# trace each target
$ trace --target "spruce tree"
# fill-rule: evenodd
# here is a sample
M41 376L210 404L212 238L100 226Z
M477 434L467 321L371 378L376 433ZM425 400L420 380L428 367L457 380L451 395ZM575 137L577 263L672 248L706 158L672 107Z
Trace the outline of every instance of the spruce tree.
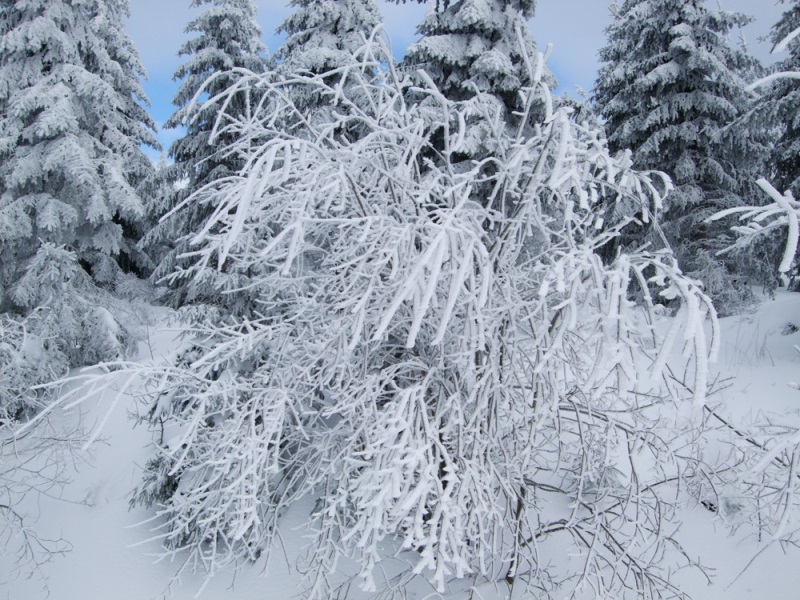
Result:
M746 127L740 121L749 104L744 75L757 69L756 60L731 45L728 34L733 28L750 22L746 15L709 9L703 0L627 0L614 8L614 20L607 30L608 43L599 53L603 63L596 83L595 100L605 121L611 150L632 150L635 168L661 170L670 176L674 189L669 193L662 219L663 228L684 269L705 282L723 312L733 310L741 295L731 284L738 267L732 258L725 263L715 253L731 243L730 235L721 225L707 225L705 220L719 210L743 204L756 177L766 153L763 135ZM626 239L627 243L644 243L637 239Z
M312 121L327 120L331 111L361 110L371 100L361 95L342 92L342 88L350 86L354 78L352 70L374 73L374 62L370 57L375 54L379 42L371 37L381 23L379 11L373 0L291 0L290 5L296 9L278 28L278 32L287 34L287 39L276 52L277 70L282 73L310 73L323 78L332 88L340 91L321 97L319 90L305 84L296 83L285 86L295 108L293 115L277 127L287 130L296 128L300 121ZM359 137L358 131L351 130L338 132L351 138ZM347 106L341 103L346 98Z
M473 96L478 92L487 92L499 95L508 109L518 106L520 88L530 84L530 75L526 72L525 57L534 54L535 46L525 21L533 16L537 0L460 0L436 5L438 9L429 13L417 29L422 38L409 49L405 62L426 71L446 97L453 100L464 100ZM525 49L521 47L517 32L518 28L522 32Z
M455 2L437 2L436 10L430 12L418 27L421 39L410 48L404 61L407 68L423 69L447 98L456 101L466 100L480 93L488 93L496 96L501 102L505 119L510 120L512 111L521 109L521 89L531 85L533 75L528 69L529 57L536 55L536 45L531 36L527 22L534 14L537 0L459 0ZM551 86L554 82L548 71L546 79Z
M777 188L781 190L791 190L796 197L800 197L800 92L795 79L779 79L764 97L764 104L769 114L775 118L781 130L780 136L775 144L773 151L773 161L775 166ZM795 30L800 27L800 0L782 0L788 7L779 20L772 28L771 41L776 45L780 43ZM800 38L796 37L788 43L785 50L789 55L774 67L779 71L800 71Z
M380 15L373 0L293 0L289 4L297 9L279 26L278 31L287 34L287 39L276 54L285 72L310 72L318 75L353 65L357 62L356 54L380 24Z
M24 2L5 2L0 13L0 310L29 320L27 329L51 361L43 370L55 376L65 367L120 356L124 342L124 332L105 309L100 308L100 286L111 288L122 279L123 271L144 271L147 267L136 246L144 210L137 188L153 168L141 148L143 143L157 148L152 122L145 109L146 99L138 79L144 74L134 46L121 25L127 10L127 0L32 0Z
M536 79L538 85L555 86L555 80L544 63L536 64L537 52L526 21L534 15L537 0L445 0L436 2L435 9L428 13L416 30L422 37L410 47L403 61L403 67L423 89L431 84L449 101L465 101L468 107L459 134L445 144L448 135L443 128L433 129L434 143L438 153L451 151L461 168L472 168L478 161L485 175L490 176L494 159L506 151L494 145L494 141L505 138L493 134L512 125L519 132L519 125L529 125L538 121L544 113L542 106L525 107L525 98L539 103L540 95L525 93ZM432 115L438 111L437 100L424 93L412 92L409 102L427 105ZM480 184L472 191L475 199L484 204L491 203L491 190ZM426 169L425 161L438 160L435 156L425 156L421 168ZM526 114L527 123L520 123L520 114ZM539 79L537 73L540 68L544 76Z
M115 269L108 259L127 267L138 259L134 246L136 227L144 211L136 187L150 173L151 165L141 149L143 143L156 147L152 122L142 105L146 100L138 79L144 73L131 41L120 23L128 6L123 0L96 0L88 2L36 0L8 4L0 15L0 254L0 279L6 289L19 279L22 270L44 241L68 247L91 271L96 282L112 282Z
M189 262L179 256L192 249L188 237L197 232L215 207L185 201L194 193L203 187L235 174L242 166L242 159L225 152L232 140L224 130L225 122L219 123L222 127L212 141L222 103L202 103L203 99L216 97L235 86L242 76L236 69L244 69L260 75L266 67L266 48L260 39L261 30L256 20L256 5L254 0L191 0L191 7L206 7L205 11L187 25L186 32L193 36L183 44L179 53L188 59L175 72L175 79L181 83L173 102L178 108L165 124L166 128L186 127L185 134L168 149L174 164L160 172L161 182L152 187L162 190L150 204L150 216L156 220L168 214L144 239L143 244L150 251L161 255L153 277L157 281L167 277L168 285L167 300L177 307L188 302L213 302L220 299L219 292L239 287L243 282L241 277L227 277L225 273L209 271L191 279L184 271ZM253 95L242 93L226 97L225 119L247 118L254 107Z

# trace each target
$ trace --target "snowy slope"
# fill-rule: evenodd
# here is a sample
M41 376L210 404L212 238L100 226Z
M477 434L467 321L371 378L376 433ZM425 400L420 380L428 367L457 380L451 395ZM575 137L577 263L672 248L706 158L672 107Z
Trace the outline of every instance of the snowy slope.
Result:
M150 600L170 591L177 600L197 597L214 600L283 600L299 595L304 538L301 525L312 508L312 501L294 507L284 518L281 547L275 552L266 574L264 563L244 567L239 573L222 573L203 588L203 577L187 574L169 590L172 577L180 565L179 560L154 562L159 549L155 522L146 522L152 514L140 508L128 511L128 497L148 456L149 433L129 417L137 408L129 395L121 398L103 428L103 441L93 445L88 463L69 464L71 482L63 491L63 500L30 497L25 512L39 516L36 527L42 536L63 537L73 545L73 551L46 564L38 576L0 584L0 597L12 600L37 600L48 596L53 600ZM781 293L773 300L766 300L755 313L722 320L723 345L716 368L721 379L731 378L725 389L710 398L711 405L720 404L741 423L764 414L784 423L799 423L800 393L786 383L800 378L800 356L793 346L800 345L800 332L791 332L790 323L800 327L800 294ZM700 506L687 508L680 536L690 554L714 570L715 576L711 584L695 572L678 575L686 588L698 600L790 599L800 597L800 550L763 545L750 531L741 530L731 538L726 523ZM176 350L175 332L165 328L151 331L147 341L141 344L139 360L145 361ZM102 419L112 401L110 393L82 404L86 424ZM480 585L473 597L493 600L508 597L504 587ZM411 598L441 598L423 581L417 581L408 589ZM349 598L366 598L347 577L345 564L341 579ZM449 598L468 598L469 582L462 582ZM390 571L402 564L402 556L386 566ZM74 413L54 416L67 422L77 417ZM7 560L0 564L0 574L11 570ZM534 597L522 590L513 597Z

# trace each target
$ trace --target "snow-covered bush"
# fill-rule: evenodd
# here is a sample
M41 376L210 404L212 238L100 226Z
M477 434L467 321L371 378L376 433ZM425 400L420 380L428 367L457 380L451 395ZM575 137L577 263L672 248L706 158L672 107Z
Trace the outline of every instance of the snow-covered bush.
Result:
M27 265L21 278L10 290L11 299L26 311L24 316L8 313L2 315L3 336L0 345L0 419L7 423L41 408L40 401L46 394L35 389L37 385L48 383L65 376L69 368L102 362L123 359L131 348L134 335L112 315L104 298L105 294L95 287L73 253L49 243L44 243Z
M302 73L242 77L238 86L260 88L264 101L252 119L225 122L240 133L230 150L248 155L242 172L202 189L186 201L215 207L210 218L190 240L195 273L212 267L232 276L246 272L254 302L247 314L223 317L198 308L187 345L170 365L138 368L146 376L156 451L137 493L137 501L156 506L166 552L212 575L222 566L269 553L282 512L302 497L317 500L307 524L314 537L308 559L308 597L329 599L339 558L355 559L364 589L388 589L379 566L397 553L441 592L454 577L502 581L550 593L560 586L600 597L654 597L674 590L669 574L682 555L669 527L680 481L694 474L693 445L670 424L703 403L707 360L714 349L703 334L704 321L716 315L698 283L681 274L670 251L652 247L601 258L600 252L626 226L649 228L662 200L650 174L631 171L626 161L610 155L600 130L575 124L565 109L553 110L542 57L525 54L530 86L521 89L523 112L515 129L499 118L494 97L478 93L467 101L448 100L422 71L409 79L397 72L390 50L372 42L335 78ZM678 387L662 384L661 371L673 347L682 345L692 362L694 399L682 399ZM482 109L493 155L472 163L463 161L465 117ZM303 85L335 103L328 120L302 121L286 89ZM682 306L667 335L659 337L653 306L663 298ZM626 210L607 211L609 197ZM421 95L431 101L409 104L408 97ZM543 111L543 119L529 119L524 112ZM340 135L353 127L360 136ZM476 200L473 189L489 190Z
M57 356L55 361L49 364L43 351L44 342L28 330L26 320L3 314L0 318L0 427L13 423L24 413L39 408L39 395L35 390L36 385L46 383L63 375L67 364Z
M66 364L72 367L124 358L130 336L109 311L97 301L101 293L93 285L88 275L80 266L75 255L62 248L45 242L29 263L22 277L12 289L12 297L19 306L35 311L28 320L36 324L34 328L51 337L51 344L56 351L64 355Z

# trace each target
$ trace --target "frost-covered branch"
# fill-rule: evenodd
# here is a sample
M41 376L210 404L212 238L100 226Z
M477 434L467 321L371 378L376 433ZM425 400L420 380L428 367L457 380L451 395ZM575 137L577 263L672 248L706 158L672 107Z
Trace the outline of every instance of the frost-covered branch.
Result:
M526 111L512 132L499 121L495 98L485 93L460 102L447 99L429 79L423 87L398 75L390 51L375 37L357 54L361 62L338 70L335 77L296 72L241 78L232 93L257 86L264 101L252 118L225 122L248 160L239 174L201 189L187 201L214 207L206 224L189 239L194 274L214 269L232 276L246 274L251 305L236 318L216 310L194 310L187 344L170 365L145 368L156 447L136 500L155 507L165 551L212 575L223 566L269 553L283 511L306 496L317 502L308 524L315 537L308 558L308 597L328 598L339 558L356 560L364 590L381 588L380 563L400 551L441 593L451 579L470 575L551 589L554 581L614 593L632 589L647 597L670 592L668 554L680 562L670 528L676 483L691 474L692 456L664 423L703 404L708 361L716 352L717 337L706 341L703 325L716 314L699 284L681 274L668 248L648 248L604 258L600 254L627 226L651 227L662 200L650 174L633 172L626 157L611 156L599 131L573 123L567 109L554 110L539 58L529 57L536 79L524 90ZM682 348L695 366L693 401L662 384L663 366L672 349ZM306 119L285 90L301 87L330 102L329 108ZM583 561L548 568L540 559L563 538L578 551ZM654 306L666 298L682 306L666 339L659 336ZM493 153L482 159L463 159L477 130Z
M46 581L41 570L42 566L57 556L69 552L72 547L69 541L59 538L47 538L36 529L37 516L35 508L40 498L47 497L61 499L64 487L69 483L66 473L68 465L80 459L79 448L85 437L80 419L73 417L68 419L44 417L23 433L17 432L14 421L0 421L0 548L0 554L12 560L15 566L3 575L2 582L7 583L6 577L32 577L41 578L46 588Z
M740 212L739 220L746 223L731 229L740 235L734 246L722 251L727 252L737 248L745 247L753 242L756 237L771 233L777 228L788 226L785 250L779 268L780 273L785 273L789 271L796 257L798 241L798 213L800 209L800 202L796 201L791 191L781 195L766 179L762 178L757 181L757 185L775 202L771 204L759 206L739 207L722 211L714 215L710 220L718 220Z

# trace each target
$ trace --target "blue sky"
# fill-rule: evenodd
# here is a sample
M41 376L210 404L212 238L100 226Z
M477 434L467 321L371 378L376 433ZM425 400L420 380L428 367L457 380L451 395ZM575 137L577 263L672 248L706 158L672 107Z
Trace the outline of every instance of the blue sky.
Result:
M549 65L559 79L560 91L573 92L578 87L590 90L598 67L597 52L604 42L603 30L610 21L610 0L539 0L536 17L531 21L532 32L541 50L550 43L554 46ZM159 125L175 110L171 103L177 86L171 77L181 61L176 53L185 37L183 30L197 10L189 10L190 0L130 0L131 15L128 24L128 30L137 46L148 75L145 88L152 105L152 115ZM770 61L769 44L758 39L769 34L770 28L786 7L777 0L709 0L713 4L720 3L724 9L744 12L754 17L756 21L745 29L744 35L753 53L764 62ZM415 27L429 7L412 2L401 5L378 0L395 53L399 56L415 40ZM264 40L270 49L275 49L281 41L273 32L289 13L288 0L257 0L259 11L258 20L264 32ZM165 148L181 133L174 131L161 131L158 136Z

